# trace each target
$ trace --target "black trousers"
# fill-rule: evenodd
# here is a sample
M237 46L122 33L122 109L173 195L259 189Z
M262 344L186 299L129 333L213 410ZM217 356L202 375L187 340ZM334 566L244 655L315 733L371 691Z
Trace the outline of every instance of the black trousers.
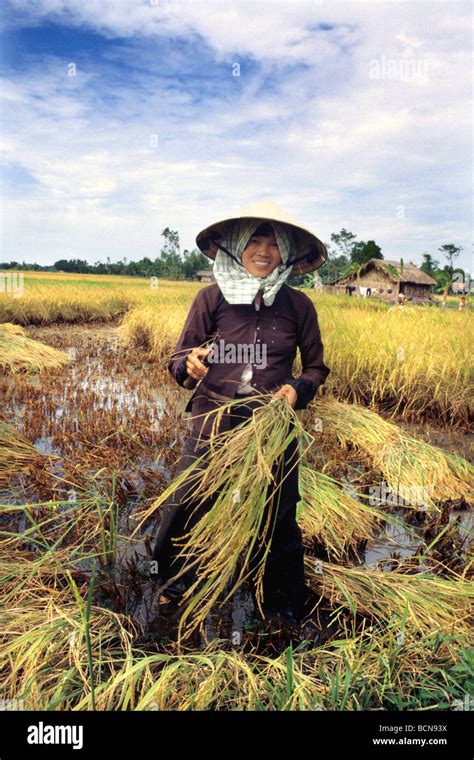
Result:
M273 521L270 526L271 546L266 562L263 582L264 610L283 610L289 607L296 619L300 620L304 613L304 605L307 591L304 576L304 554L301 531L296 522L296 507L300 498L298 483L298 440L294 439L285 450L279 462L274 463L273 472L276 482L267 485L267 496L271 497L265 509L274 509ZM187 479L161 508L161 517L152 557L158 562L158 573L161 584L173 577L184 567L185 559L177 556L181 547L175 547L173 539L182 538L213 505L216 495L207 499L196 509L198 500L191 479ZM186 442L175 474L175 478L208 449L208 436L199 436L199 430L195 427ZM235 405L230 412L229 429L233 428L251 416L255 403L247 398L241 404ZM249 562L250 578L265 548L255 546ZM187 589L196 579L193 568L181 577ZM252 593L256 589L252 583Z

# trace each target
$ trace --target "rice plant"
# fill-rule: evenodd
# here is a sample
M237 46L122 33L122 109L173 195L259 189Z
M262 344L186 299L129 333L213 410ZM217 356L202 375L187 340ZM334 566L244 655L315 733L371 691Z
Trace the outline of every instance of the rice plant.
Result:
M457 425L467 428L472 420L474 392L470 367L473 348L473 312L458 313L431 307L408 306L401 309L394 307L380 310L361 303L369 300L327 295L315 296L325 348L325 361L331 369L326 385L328 392L347 402L373 406L382 403L392 415L410 419L425 417L435 420L436 425L450 427Z

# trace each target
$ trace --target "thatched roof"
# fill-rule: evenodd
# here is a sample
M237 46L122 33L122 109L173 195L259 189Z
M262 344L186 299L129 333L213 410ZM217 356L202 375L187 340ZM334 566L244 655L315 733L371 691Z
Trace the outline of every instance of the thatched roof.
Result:
M369 269L374 268L378 268L386 272L390 280L394 282L402 282L413 283L421 285L437 285L436 281L415 265L411 263L404 263L401 275L397 276L389 269L391 265L400 273L400 262L395 260L391 260L371 258L363 265L360 271L360 275L364 274ZM353 273L344 279L337 280L335 284L344 284L355 279L357 274Z
M213 276L213 271L211 270L198 270L196 273L197 276Z

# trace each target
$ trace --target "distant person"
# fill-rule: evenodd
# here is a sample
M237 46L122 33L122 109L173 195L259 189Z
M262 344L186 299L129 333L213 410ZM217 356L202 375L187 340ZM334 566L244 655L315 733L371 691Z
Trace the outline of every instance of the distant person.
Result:
M466 302L466 298L464 295L460 297L459 307L459 311L461 311L465 310Z

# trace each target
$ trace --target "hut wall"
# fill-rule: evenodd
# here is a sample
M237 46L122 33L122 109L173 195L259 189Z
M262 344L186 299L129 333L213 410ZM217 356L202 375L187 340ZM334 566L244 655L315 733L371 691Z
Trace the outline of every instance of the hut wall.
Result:
M425 284L411 283L407 282L403 284L403 291L405 295L417 298L428 298L430 294L430 286Z
M393 299L398 293L398 282L391 279L387 273L379 269L374 268L365 272L360 276L359 281L360 286L371 288L371 295L377 297ZM391 289L392 293L387 293L387 289ZM353 281L357 283L357 278Z

